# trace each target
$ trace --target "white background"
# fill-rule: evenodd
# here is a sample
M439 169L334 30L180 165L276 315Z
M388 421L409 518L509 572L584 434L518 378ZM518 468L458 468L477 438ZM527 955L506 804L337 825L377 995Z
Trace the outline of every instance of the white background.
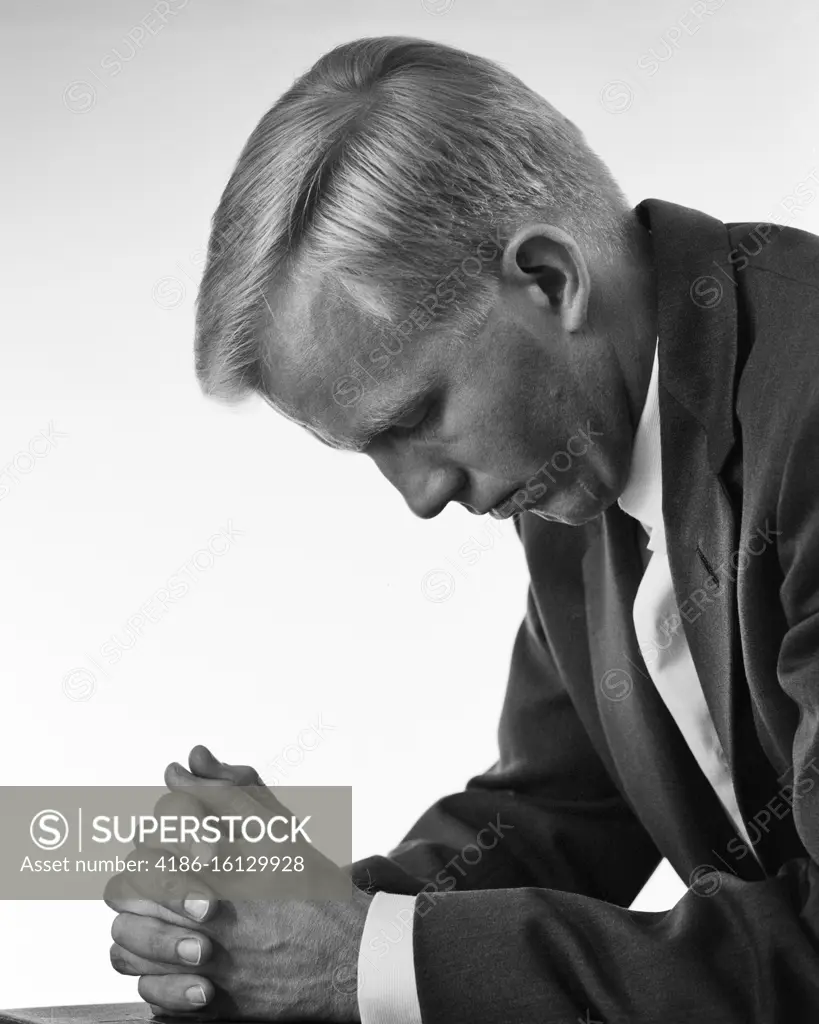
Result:
M727 220L776 220L819 232L819 201L796 206L786 198L819 167L815 50L819 13L813 0L777 5L751 0L688 4L667 0L549 4L539 0L435 0L177 1L163 28L146 0L2 1L3 206L0 467L11 466L18 479L0 478L0 661L4 699L2 784L160 784L164 767L204 741L221 759L266 767L321 715L325 739L276 782L354 786L354 856L387 851L430 803L491 763L513 636L524 609L526 574L514 530L451 508L430 523L415 519L366 458L329 451L258 401L231 412L201 397L192 368L192 309L210 217L246 136L279 94L327 48L360 35L405 34L434 38L503 62L581 126L635 203L648 196L673 200ZM136 981L117 976L108 964L110 911L100 903L5 903L0 911L0 1006L133 999ZM128 639L126 623L168 583L228 523L241 534L209 568L189 569L195 581L112 667L100 655L104 644ZM642 909L669 908L684 889L666 865L636 903ZM49 424L62 435L51 452L33 462L23 453ZM425 597L421 581L434 569L455 586L443 602ZM472 536L487 547L475 565L467 566L457 552Z

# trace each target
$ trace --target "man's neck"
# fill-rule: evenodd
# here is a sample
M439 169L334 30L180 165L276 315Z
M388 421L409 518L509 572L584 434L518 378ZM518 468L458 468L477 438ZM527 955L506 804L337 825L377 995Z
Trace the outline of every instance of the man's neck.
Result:
M627 391L633 430L636 431L648 392L658 334L658 318L656 276L653 251L649 230L638 224L635 233L635 241L624 266L621 262L616 272L612 311L613 337Z

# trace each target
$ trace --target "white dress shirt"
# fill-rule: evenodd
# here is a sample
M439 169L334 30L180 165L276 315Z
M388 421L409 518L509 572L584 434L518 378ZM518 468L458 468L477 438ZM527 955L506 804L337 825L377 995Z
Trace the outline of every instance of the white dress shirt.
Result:
M753 846L742 821L723 749L717 734L689 651L673 589L662 514L662 474L659 407L659 360L657 344L647 396L635 436L630 473L618 503L625 512L639 521L647 534L650 554L633 606L633 621L642 656L653 682L695 758L750 850ZM370 907L361 943L358 965L358 998L362 1024L422 1024L414 969L412 932L415 896L377 893Z

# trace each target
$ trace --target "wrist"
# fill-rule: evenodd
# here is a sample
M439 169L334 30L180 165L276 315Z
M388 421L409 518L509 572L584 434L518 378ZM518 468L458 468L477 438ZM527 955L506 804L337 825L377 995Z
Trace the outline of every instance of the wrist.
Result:
M343 921L342 926L343 940L333 959L335 966L331 979L331 1020L340 1024L344 1022L357 1022L361 1021L358 999L358 959L368 913L374 896L354 887L350 901L341 904Z

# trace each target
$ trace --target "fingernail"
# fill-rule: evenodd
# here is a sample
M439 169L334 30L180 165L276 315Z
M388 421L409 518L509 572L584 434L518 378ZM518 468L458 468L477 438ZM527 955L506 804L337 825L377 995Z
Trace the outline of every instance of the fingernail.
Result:
M202 953L201 943L197 939L189 938L185 938L178 943L177 948L177 952L180 958L186 962L192 964L199 964Z
M183 906L187 914L197 920L202 920L206 917L209 907L209 900L196 897L189 897L183 901Z
M201 1005L205 1004L208 1000L203 987L200 983L196 985L192 986L185 991L186 998L192 1003Z

